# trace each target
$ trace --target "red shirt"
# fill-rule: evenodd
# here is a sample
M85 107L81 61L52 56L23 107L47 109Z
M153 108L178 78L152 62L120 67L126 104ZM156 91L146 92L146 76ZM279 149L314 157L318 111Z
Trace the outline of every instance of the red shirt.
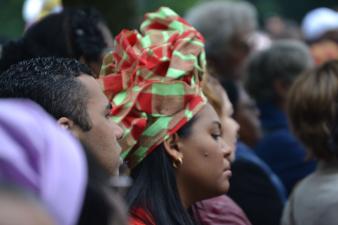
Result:
M151 215L143 209L142 208L132 209L132 214L129 219L129 225L156 225Z

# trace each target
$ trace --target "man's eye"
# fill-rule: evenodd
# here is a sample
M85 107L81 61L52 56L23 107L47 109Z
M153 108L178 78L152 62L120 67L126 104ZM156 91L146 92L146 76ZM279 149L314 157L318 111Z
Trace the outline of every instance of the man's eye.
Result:
M106 113L105 117L107 118L111 118L112 116L111 112L107 112L109 113Z

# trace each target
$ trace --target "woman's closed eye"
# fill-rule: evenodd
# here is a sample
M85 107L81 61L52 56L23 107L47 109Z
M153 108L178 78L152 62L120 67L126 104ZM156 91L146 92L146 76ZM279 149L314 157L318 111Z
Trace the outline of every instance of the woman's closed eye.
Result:
M211 134L212 138L214 138L215 140L219 140L217 139L222 138L223 133L222 130L222 126L220 122L216 121L214 122L213 123L214 128L212 129Z

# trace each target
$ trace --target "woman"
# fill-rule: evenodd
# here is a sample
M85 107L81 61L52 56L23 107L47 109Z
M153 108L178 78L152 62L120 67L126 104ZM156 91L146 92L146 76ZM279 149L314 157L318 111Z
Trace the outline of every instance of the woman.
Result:
M211 225L215 224L232 225L252 225L241 208L231 199L226 195L224 194L217 197L204 200L195 204L192 208L195 218L203 225ZM234 143L237 138L239 127L238 123L232 118L234 110L226 92L224 90L220 83L214 77L208 77L203 86L203 90L208 100L215 110L221 119L223 126L223 134L227 143ZM231 161L233 161L235 157L235 146L232 146Z
M337 106L338 92L338 61L334 60L326 63L319 67L299 76L291 87L288 98L288 113L293 130L306 147L310 156L318 159L318 165L315 171L300 182L294 190L284 210L282 220L282 225L290 225L305 224L310 225L321 224L330 225L337 224L338 218L337 210L338 204L338 157L338 137L337 120L338 110Z
M112 110L113 118L123 126L126 131L121 143L123 157L131 169L131 176L134 180L134 184L128 192L126 198L130 208L130 224L180 224L188 225L194 223L188 212L188 208L197 201L219 195L226 192L229 188L231 147L235 143L225 143L222 137L223 128L220 120L215 111L202 94L201 84L205 70L205 58L203 40L202 36L185 21L168 8L163 7L157 12L147 14L141 26L141 32L124 30L117 36L115 49L106 58L101 72L106 75L101 78L106 93L112 101Z
M286 191L281 181L268 165L257 156L252 148L260 138L261 134L261 128L258 116L259 112L255 103L248 95L241 84L237 84L231 81L223 82L225 89L234 108L234 118L239 124L241 128L239 134L239 140L236 147L236 158L232 164L232 168L233 176L231 180L231 187L227 195L232 198L244 211L253 225L261 224L268 225L274 225L279 223L286 198ZM260 202L259 206L256 202Z
M227 143L235 143L240 132L240 124L236 121L234 117L235 109L233 104L231 101L232 96L230 96L228 92L224 89L219 81L215 78L211 76L208 76L203 86L203 91L209 102L214 108L216 112L220 118L222 122L223 128L223 137ZM235 161L235 150L236 146L234 145L231 149L233 150L231 154L231 161Z

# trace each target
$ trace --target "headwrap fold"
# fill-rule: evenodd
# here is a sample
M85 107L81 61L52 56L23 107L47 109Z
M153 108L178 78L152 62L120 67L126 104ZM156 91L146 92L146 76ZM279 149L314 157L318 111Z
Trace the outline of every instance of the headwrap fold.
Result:
M122 30L115 40L115 49L105 57L101 72L100 82L103 86L105 93L112 102L112 113L114 121L119 123L125 130L125 134L121 141L122 155L132 169L167 138L178 130L198 112L206 102L201 89L201 84L205 71L205 63L204 40L201 34L169 8L162 7L157 12L145 14L145 21L141 24L140 33L134 30Z

